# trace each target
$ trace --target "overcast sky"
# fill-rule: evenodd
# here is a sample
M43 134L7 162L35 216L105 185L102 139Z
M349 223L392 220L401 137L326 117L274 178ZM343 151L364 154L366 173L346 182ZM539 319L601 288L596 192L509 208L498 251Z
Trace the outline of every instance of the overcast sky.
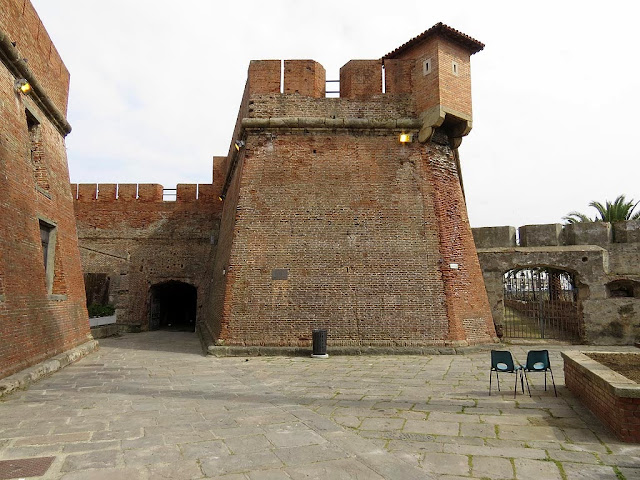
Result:
M619 193L640 201L640 167L636 126L640 109L637 23L640 11L635 1L474 1L436 2L426 0L397 2L333 0L318 2L284 0L224 2L199 0L32 0L72 76L68 117L74 131L66 138L72 182L159 183L170 189L177 183L211 183L212 156L227 154L250 59L314 59L325 66L328 79L339 79L339 68L351 59L376 59L441 21L487 44L485 49L472 57L474 129L459 147L471 226L514 225L561 222L564 215L575 209L592 215L588 201L614 199Z

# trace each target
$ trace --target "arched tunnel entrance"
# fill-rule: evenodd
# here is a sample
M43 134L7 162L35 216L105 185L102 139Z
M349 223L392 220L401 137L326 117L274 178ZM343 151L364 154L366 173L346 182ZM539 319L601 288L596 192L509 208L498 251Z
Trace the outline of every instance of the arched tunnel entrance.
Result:
M150 290L150 306L149 329L154 330L162 329L176 331L195 331L197 303L197 290L194 286L178 281L169 281L159 284L153 285Z

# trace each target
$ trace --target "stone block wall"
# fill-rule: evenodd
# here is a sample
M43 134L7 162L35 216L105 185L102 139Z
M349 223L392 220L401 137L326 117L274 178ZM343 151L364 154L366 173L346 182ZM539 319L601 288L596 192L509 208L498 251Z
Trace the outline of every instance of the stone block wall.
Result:
M551 267L568 272L574 276L578 290L578 305L584 334L582 341L592 344L631 344L640 341L640 241L640 221L628 221L611 224L605 222L579 223L563 226L559 224L537 225L527 225L519 228L519 244L514 243L514 227L486 227L473 229L486 287L496 325L502 324L504 313L503 290L503 274L515 268L527 268L539 266Z
M0 180L2 187L0 198L0 333L0 378L11 374L77 346L90 339L89 326L84 296L84 285L76 234L76 226L69 180L64 137L68 132L68 125L64 119L67 103L69 75L30 2L21 0L0 0ZM31 82L38 85L29 96L16 92L14 82L28 72ZM45 265L41 235L41 224L49 231L49 251Z

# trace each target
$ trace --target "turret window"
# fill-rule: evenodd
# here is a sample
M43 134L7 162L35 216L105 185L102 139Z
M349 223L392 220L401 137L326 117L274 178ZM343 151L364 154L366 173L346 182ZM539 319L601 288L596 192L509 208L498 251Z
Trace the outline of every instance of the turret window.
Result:
M431 73L432 69L432 59L430 58L423 60L423 75L425 75L425 76Z

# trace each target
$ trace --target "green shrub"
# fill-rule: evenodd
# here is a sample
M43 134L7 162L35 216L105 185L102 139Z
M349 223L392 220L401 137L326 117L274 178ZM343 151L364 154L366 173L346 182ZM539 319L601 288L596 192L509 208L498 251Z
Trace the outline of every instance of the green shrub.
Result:
M89 305L88 310L89 316L90 318L101 317L109 316L115 314L115 307L112 305L103 305L94 303L94 304Z

